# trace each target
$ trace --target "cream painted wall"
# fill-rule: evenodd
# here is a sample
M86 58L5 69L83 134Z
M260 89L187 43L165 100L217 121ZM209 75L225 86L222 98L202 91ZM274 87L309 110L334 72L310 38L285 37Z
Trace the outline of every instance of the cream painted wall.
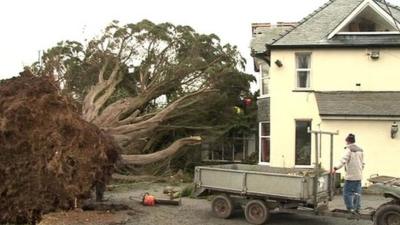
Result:
M284 85L285 91L293 91L295 83L295 57L294 52L299 52L303 51L312 53L311 59L312 77L311 79L312 89L320 91L338 91L343 90L347 91L351 90L360 91L400 91L400 48L396 49L379 49L381 57L377 60L373 60L366 54L371 50L363 49L346 49L338 50L332 49L310 50L304 49L296 51L290 50L274 50L272 53L272 62L278 59L282 61L283 67L279 68L273 63L270 70L271 76L275 77L280 74L285 74L285 80L282 84L280 79L279 85ZM357 87L355 83L360 83L362 87Z
M335 165L339 161L343 154L345 144L344 140L348 133L352 133L356 134L356 142L364 151L365 163L364 178L363 182L365 185L367 178L371 175L376 174L400 177L400 137L393 139L390 136L390 130L392 121L348 121L338 120L332 121L328 120L324 120L321 127L322 130L339 130L339 135L335 137L334 158ZM329 165L329 139L327 137L322 140L323 146L323 166L328 169ZM343 168L340 172L344 173Z
M390 124L394 121L361 121L341 120L335 121L321 120L319 114L314 92L294 92L296 75L295 68L295 52L311 52L311 89L317 91L400 91L400 49L380 49L380 59L372 60L368 57L366 49L326 49L314 50L302 49L297 51L291 50L273 50L271 56L271 63L278 59L284 64L279 68L273 62L270 69L271 123L271 166L295 167L295 119L312 119L312 129L319 129L319 125L322 130L331 131L339 130L340 134L335 140L335 163L343 153L344 137L350 132L354 132L359 139L361 146L366 149L367 166L365 173L366 177L375 173L400 176L400 171L396 168L397 163L394 158L400 159L400 137L394 140L390 139ZM324 166L328 167L329 154L324 152L323 156ZM328 142L327 136L324 142L324 151L328 151L329 146L325 146ZM312 151L314 154L314 140L312 140ZM357 87L355 83L360 83L362 87ZM382 154L383 149L390 154ZM311 160L314 161L314 155Z

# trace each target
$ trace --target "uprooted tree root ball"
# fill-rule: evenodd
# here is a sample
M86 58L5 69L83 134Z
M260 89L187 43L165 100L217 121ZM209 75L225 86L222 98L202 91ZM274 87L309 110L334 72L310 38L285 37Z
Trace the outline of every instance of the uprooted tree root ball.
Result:
M45 213L59 209L71 209L80 200L88 197L95 184L102 182L106 183L110 179L114 164L118 159L119 155L112 138L108 136L95 126L83 120L74 108L72 102L60 94L58 88L47 78L27 75L1 81L0 86L0 210L0 223L35 223Z

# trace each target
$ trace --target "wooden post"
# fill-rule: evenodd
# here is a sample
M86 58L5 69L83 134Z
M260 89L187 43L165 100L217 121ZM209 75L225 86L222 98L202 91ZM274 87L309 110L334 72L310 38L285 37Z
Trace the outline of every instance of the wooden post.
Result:
M236 161L235 160L235 150L236 152L235 144L236 138L232 138L232 162Z
M222 160L224 160L225 148L225 146L223 142L222 144ZM224 140L225 142L225 139Z
M315 133L315 159L314 176L313 188L314 206L314 210L316 210L318 205L318 186L319 168L319 150L318 137L318 133Z
M319 136L319 158L322 158L322 133L320 133Z
M318 202L318 180L320 171L319 162L319 155L318 153L320 149L318 149L318 147L322 147L318 142L318 136L324 134L330 135L330 169L332 172L333 166L333 143L334 139L333 136L339 134L339 131L335 132L317 131L312 131L309 127L308 129L308 133L314 133L315 135L315 166L314 171L315 175L313 185L314 189L313 192L314 198L313 200L315 213L319 213L316 210ZM329 200L332 200L333 196L333 184L334 186L333 178L334 178L332 174L329 174L328 181L328 188Z
M329 201L332 201L333 197L334 183L334 177L332 173L333 167L333 148L334 134L330 134L330 162L329 179L328 183L329 191Z
M248 146L248 140L243 133L243 138L242 142L243 148L242 146L243 151L242 160L245 160L246 158L246 154L248 150L247 148Z
M317 213L318 197L318 180L320 171L319 162L319 157L318 153L320 149L317 148L322 146L318 144L318 135L322 135L325 134L330 135L331 146L330 153L330 168L328 180L328 188L329 200L332 200L333 194L332 185L333 187L333 177L331 173L330 172L332 171L333 167L333 136L339 134L339 131L333 132L321 131L314 131L310 129L310 126L308 129L308 133L313 134L315 134L315 164L314 173L315 173L313 185L314 189L313 191L314 203L314 212Z

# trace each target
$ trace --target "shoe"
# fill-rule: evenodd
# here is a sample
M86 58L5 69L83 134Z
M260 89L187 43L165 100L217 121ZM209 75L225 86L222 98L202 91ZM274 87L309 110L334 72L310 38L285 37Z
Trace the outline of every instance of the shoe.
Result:
M358 219L356 220L360 219L361 216L358 210L350 209L349 211L350 217L349 215L348 219Z

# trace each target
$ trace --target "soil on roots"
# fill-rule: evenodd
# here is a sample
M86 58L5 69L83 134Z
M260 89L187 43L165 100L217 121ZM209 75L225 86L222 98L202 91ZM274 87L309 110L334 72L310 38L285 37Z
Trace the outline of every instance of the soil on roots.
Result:
M107 183L110 178L114 164L118 159L119 155L112 138L104 133L98 128L82 119L70 100L61 94L56 85L49 78L21 74L21 76L1 81L0 86L0 210L0 223L35 223L40 219L42 214L59 209L67 210L73 208L77 202L88 197L95 184Z

